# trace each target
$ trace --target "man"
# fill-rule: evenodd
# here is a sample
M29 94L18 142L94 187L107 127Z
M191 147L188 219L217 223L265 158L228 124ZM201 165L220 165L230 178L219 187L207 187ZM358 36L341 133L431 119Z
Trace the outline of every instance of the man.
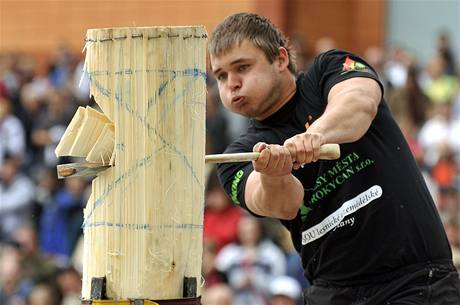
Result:
M227 148L226 152L241 152L253 149L261 154L255 162L223 164L218 168L221 181L232 200L255 215L278 218L290 232L296 249L301 255L306 277L314 284L304 292L305 304L370 304L460 304L460 286L457 273L452 263L450 248L438 214L421 175L405 141L382 96L383 88L373 68L360 58L344 51L332 50L318 56L309 70L296 76L293 55L280 31L265 18L254 14L239 13L228 17L216 27L209 44L211 64L218 83L221 100L230 111L252 118L252 123L247 132ZM327 143L341 143L341 159L334 161L318 160L320 146Z

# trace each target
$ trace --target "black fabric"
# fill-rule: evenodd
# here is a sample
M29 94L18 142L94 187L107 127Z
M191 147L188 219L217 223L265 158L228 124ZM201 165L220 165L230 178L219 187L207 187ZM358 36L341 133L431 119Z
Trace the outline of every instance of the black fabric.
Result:
M335 287L326 283L317 283L304 291L304 297L305 305L413 305L456 305L460 304L460 284L455 267L451 263L445 262L440 262L422 265L410 266L404 269L414 269L409 272L401 272L397 278L390 282L384 283L350 287Z
M382 99L375 118L366 134L356 142L341 145L341 159L332 161L322 160L292 172L302 183L305 189L304 202L295 219L281 222L289 230L296 249L301 255L306 276L311 282L320 279L339 286L357 285L381 282L389 278L393 272L405 266L437 260L451 260L451 250L435 206L405 140L390 112L386 102ZM310 124L325 112L329 90L336 84L351 77L365 77L373 79L380 83L374 70L362 59L352 54L338 50L333 50L318 56L310 69L297 78L297 93L282 109L264 121L253 120L247 132L227 148L227 153L252 151L254 145L261 141L272 144L283 144L286 139L305 131L306 122ZM253 170L251 162L222 164L218 166L219 177L226 191L235 203L245 208L244 191L247 178Z

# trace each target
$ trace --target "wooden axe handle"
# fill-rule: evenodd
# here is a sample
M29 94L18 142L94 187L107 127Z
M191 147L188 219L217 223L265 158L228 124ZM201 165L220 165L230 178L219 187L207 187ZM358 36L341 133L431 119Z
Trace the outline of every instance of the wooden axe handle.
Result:
M57 166L58 179L73 177L94 176L100 172L110 167L110 166L97 163L71 163L67 164L61 164ZM235 153L227 154L205 155L205 163L221 163L242 162L246 162L255 160L259 157L260 153L256 152L250 152L246 153ZM325 160L334 160L340 158L340 148L338 144L326 144L321 146L320 153L320 159Z
M259 157L260 153L258 152L250 152L246 153L235 153L225 154L205 155L205 163L222 163L241 162L254 161ZM340 148L338 144L323 144L320 149L320 159L325 160L334 160L340 158Z

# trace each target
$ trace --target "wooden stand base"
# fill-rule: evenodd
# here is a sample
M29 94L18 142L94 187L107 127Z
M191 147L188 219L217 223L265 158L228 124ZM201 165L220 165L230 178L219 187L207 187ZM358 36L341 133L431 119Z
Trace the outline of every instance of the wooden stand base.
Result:
M82 305L201 305L201 296L196 298L173 299L167 300L139 300L141 299L133 300L82 300Z
M197 280L193 277L184 277L183 284L183 294L184 298L180 299L158 300L145 300L141 299L125 300L108 300L106 296L106 277L93 277L91 281L91 296L92 300L82 300L82 305L201 305L201 297L196 297Z

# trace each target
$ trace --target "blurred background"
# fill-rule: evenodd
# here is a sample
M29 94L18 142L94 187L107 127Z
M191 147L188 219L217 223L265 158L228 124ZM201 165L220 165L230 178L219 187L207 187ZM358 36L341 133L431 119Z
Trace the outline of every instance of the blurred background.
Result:
M453 252L455 264L460 268L460 35L460 0L310 0L134 1L76 1L0 0L0 305L65 305L80 304L82 213L90 192L90 180L82 179L57 180L55 166L65 161L54 157L54 149L76 109L79 105L94 105L85 79L79 84L82 72L84 39L87 28L166 25L205 25L209 33L227 15L242 11L254 12L267 16L288 36L297 53L297 64L300 70L307 69L315 55L333 48L341 48L355 52L363 57L377 70L385 88L385 96L419 164L443 220ZM233 206L218 183L215 173L212 169L206 187L203 266L204 289L203 305L299 305L301 290L309 284L303 277L300 262L285 231L276 221L255 219ZM226 111L221 105L213 78L209 74L206 119L208 153L219 153L246 128L247 121Z

